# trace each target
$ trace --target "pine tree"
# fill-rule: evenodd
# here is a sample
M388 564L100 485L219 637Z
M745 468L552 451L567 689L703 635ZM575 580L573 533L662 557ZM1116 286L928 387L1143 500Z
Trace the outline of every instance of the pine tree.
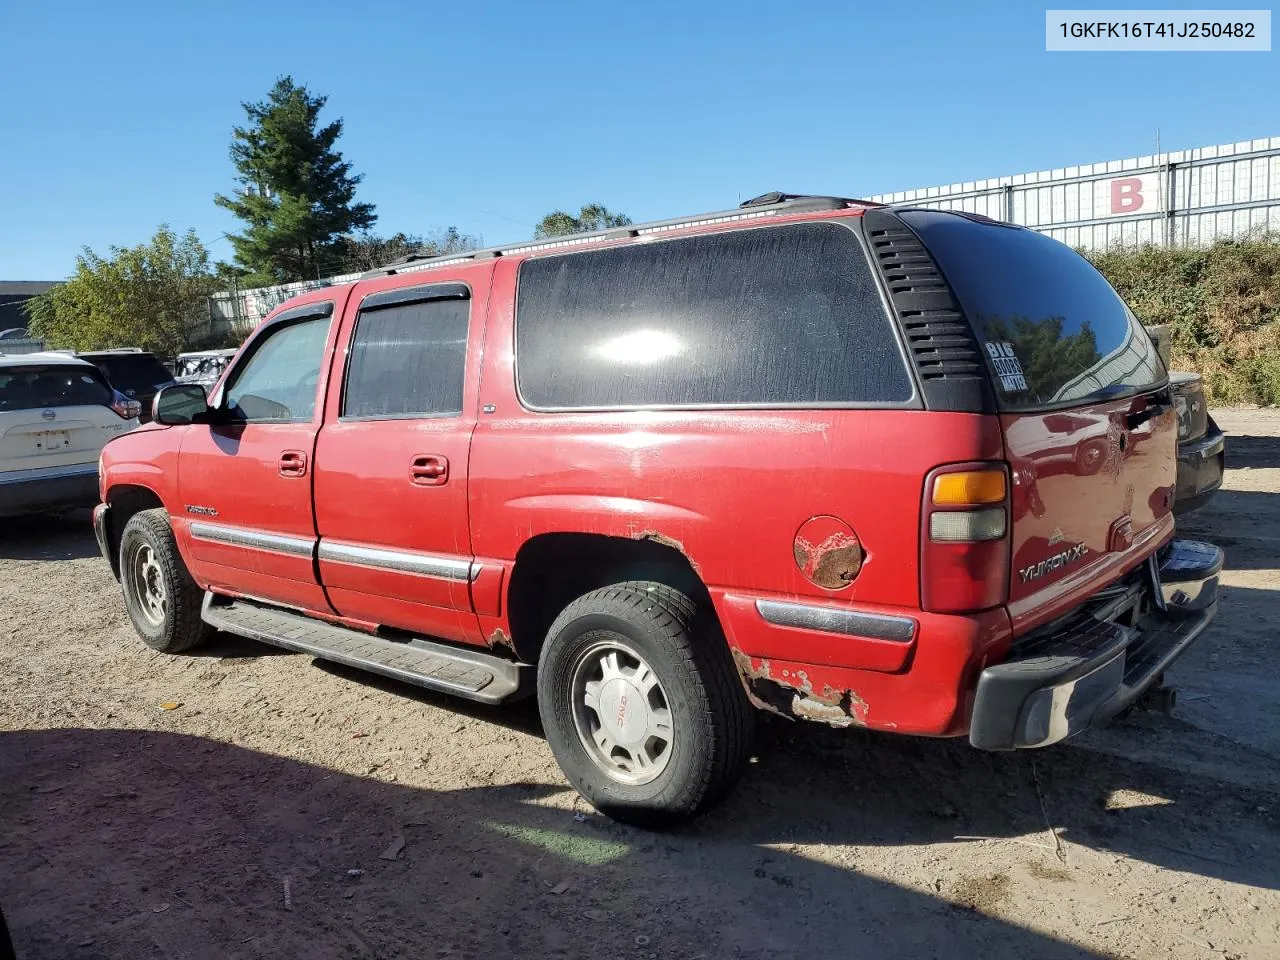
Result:
M343 235L368 229L377 219L372 204L354 202L355 191L363 176L351 174L351 166L334 147L344 127L341 118L319 127L319 114L327 101L286 76L278 80L264 101L242 104L250 124L234 128L230 154L241 189L233 196L216 195L215 202L246 223L242 233L230 235L238 265L245 273L246 283L271 283L316 278L326 270Z

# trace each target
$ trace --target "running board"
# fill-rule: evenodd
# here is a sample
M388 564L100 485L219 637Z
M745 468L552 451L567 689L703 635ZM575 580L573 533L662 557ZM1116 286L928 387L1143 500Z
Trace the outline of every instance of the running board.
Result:
M531 692L532 666L418 637L401 642L371 635L249 600L228 598L205 592L201 618L216 629L427 688L494 705Z

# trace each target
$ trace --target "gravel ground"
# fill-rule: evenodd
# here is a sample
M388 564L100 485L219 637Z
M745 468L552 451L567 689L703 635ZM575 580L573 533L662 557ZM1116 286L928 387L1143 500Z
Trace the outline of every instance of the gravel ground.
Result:
M0 536L0 896L21 958L448 958L504 956L682 958L829 956L1011 958L1280 957L1280 687L1274 656L1280 553L1280 412L1237 410L1217 414L1229 435L1227 488L1181 529L1226 547L1229 571L1218 621L1171 675L1182 696L1174 718L1141 713L1071 744L1035 754L987 755L957 744L766 721L754 765L731 801L693 826L667 835L638 832L595 815L565 786L528 703L501 710L472 706L229 638L197 656L164 657L137 641L84 518L8 524Z

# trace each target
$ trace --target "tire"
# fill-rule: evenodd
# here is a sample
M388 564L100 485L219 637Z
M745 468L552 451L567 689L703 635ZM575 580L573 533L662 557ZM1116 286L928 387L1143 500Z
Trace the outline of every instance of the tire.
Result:
M137 633L149 647L163 653L180 653L195 648L212 636L214 630L200 619L203 593L191 577L179 552L164 509L152 509L138 512L126 524L120 540L119 567L126 608Z
M539 658L537 685L538 706L545 733L556 760L571 784L596 808L613 819L645 827L670 826L691 820L722 799L740 776L749 758L754 730L754 715L711 610L702 610L685 594L663 583L631 581L598 589L571 602L552 624ZM665 748L660 731L664 716L668 722Z

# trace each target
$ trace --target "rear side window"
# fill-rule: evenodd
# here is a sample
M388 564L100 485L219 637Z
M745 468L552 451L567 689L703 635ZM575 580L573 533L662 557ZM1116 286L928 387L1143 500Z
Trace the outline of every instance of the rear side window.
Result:
M114 399L113 391L104 381L100 372L94 368L65 365L33 365L0 369L0 412L21 410L93 405L110 406Z
M981 223L953 214L916 210L900 214L929 249L955 293L983 347L1002 409L1028 410L1079 403L1137 392L1161 382L1166 375L1153 341L1102 275L1074 250L1034 231Z
M464 379L470 300L456 298L423 300L361 309L353 335L342 412L343 417L373 419L460 415L463 408Z
M114 355L98 355L85 358L104 371L111 382L118 387L124 389L135 389L139 387L152 387L172 381L173 375L151 354L116 354Z
M516 323L517 379L523 401L538 409L727 404L746 405L900 404L912 398L912 384L859 239L848 227L829 223L811 223L714 234L527 260L520 268Z

